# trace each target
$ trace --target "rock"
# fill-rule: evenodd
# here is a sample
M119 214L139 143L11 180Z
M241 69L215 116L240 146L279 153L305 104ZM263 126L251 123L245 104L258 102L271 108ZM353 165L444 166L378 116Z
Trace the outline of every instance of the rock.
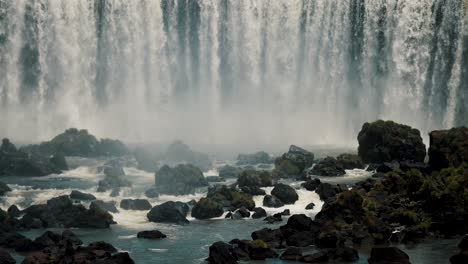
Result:
M468 235L465 235L462 239L458 245L458 247L460 250L460 252L458 254L454 255L450 258L450 263L453 264L463 264L468 263Z
M209 176L205 177L205 180L208 182L217 183L226 181L225 180L225 179L221 177L217 176Z
M305 209L308 210L313 210L315 206L316 205L312 202L313 203L309 203L306 207Z
M372 248L370 257L368 260L369 264L410 264L410 260L408 255L406 253L399 249L395 247L389 247L379 248L373 247L375 248Z
M344 153L339 155L338 155L336 159L343 169L347 170L358 169L364 169L365 165L362 160L359 156L355 154Z
M170 167L166 165L161 168L156 174L155 181L155 186L157 191L162 194L178 195L182 195L191 194L195 193L195 189L200 187L207 186L208 184L205 179L201 170L196 167L192 165L187 165L183 164L171 169Z
M223 207L232 208L234 209L244 207L251 211L255 207L255 203L250 195L243 193L239 192L234 188L223 185L216 185L209 188L208 191L207 197L223 205Z
M264 164L268 164L273 163L273 161L269 154L263 151L262 151L252 154L239 154L237 160L237 165L249 165Z
M253 209L254 213L253 212L252 218L255 219L266 217L267 215L266 211L262 208L261 207L257 207Z
M219 176L223 178L238 178L242 170L238 167L228 165L222 166L224 167L219 168Z
M116 197L120 195L120 191L121 191L120 187L116 187L115 189L114 187L109 195L111 197Z
M237 181L239 187L264 187L271 186L272 184L272 178L270 173L266 171L246 170L242 171Z
M17 218L17 217L21 216L21 210L15 205L11 205L8 209L7 211L8 215L9 216L13 218Z
M120 206L122 209L129 210L150 210L152 207L148 200L142 199L123 199L120 204Z
M394 162L386 162L382 163L377 166L376 171L378 173L384 173L384 174L394 170L396 170L400 168L400 163L396 161L392 161Z
M50 158L50 162L55 165L55 167L59 169L60 170L64 171L69 169L67 162L63 153L56 153Z
M297 176L301 173L306 169L312 166L314 159L314 154L306 150L296 146L291 145L288 152L284 154L279 158L276 159L275 162L276 169L278 170L287 177L293 176Z
M287 204L294 204L298 199L299 198L295 190L291 187L285 184L279 183L277 184L276 184L271 193L271 194L279 199L282 203Z
M335 199L336 194L337 194L345 190L346 190L346 188L342 186L329 184L330 183L321 183L316 190L316 192L320 197L320 199L326 202L328 202Z
M6 194L8 192L12 191L5 183L1 182L0 183L0 196L2 196Z
M158 198L159 196L159 194L155 188L151 188L145 191L145 196L149 198Z
M301 184L301 186L305 188L306 190L311 191L315 191L320 184L322 182L319 179L315 178L313 179L311 179Z
M15 264L16 262L13 257L9 254L9 252L1 248L0 249L0 264Z
M153 239L159 239L166 238L166 235L161 232L157 230L152 230L150 231L144 231L138 232L137 236L138 238Z
M112 201L110 202L105 202L101 200L97 200L92 202L91 201L90 208L94 209L98 208L101 210L114 213L118 213L119 212L117 208L116 207L116 203Z
M259 240L263 241L268 244L269 247L274 248L280 248L282 247L283 239L284 239L283 235L279 229L274 230L267 228L263 228L263 229L252 232L251 236L253 240Z
M396 122L379 120L372 123L365 123L359 133L358 138L359 143L358 152L362 160L367 163L381 163L385 162L410 160L411 161L423 162L426 155L426 148L423 142L419 131L408 126L395 123Z
M64 230L62 233L61 237L63 237L60 239L70 241L72 244L78 246L83 244L83 243L72 231L68 230Z
M236 244L239 249L247 254L251 260L264 260L267 258L276 258L277 256L276 252L269 247L268 244L261 240L257 239L257 240L250 241L246 240L237 240L232 242Z
M327 157L319 162L313 167L309 173L312 175L319 176L342 176L346 174L345 170L341 163L336 159L332 157Z
M256 186L243 186L242 188L241 186L241 191L248 194L253 195L266 195L266 192L262 189Z
M103 170L105 177L104 179L98 182L98 187L97 192L104 192L109 190L113 190L111 196L112 197L118 196L118 192L120 192L120 187L131 187L132 185L130 181L125 178L125 173L123 169L120 165L116 164L112 164L111 166L105 166Z
M300 232L296 232L291 235L286 239L286 243L288 246L301 247L306 247L314 244L315 242L315 233L310 231L304 231Z
M105 176L107 177L114 178L118 178L122 176L125 176L125 172L121 166L106 166L103 171Z
M0 232L0 247L15 249L16 251L16 249L20 250L22 248L29 246L32 242L30 239L18 233L11 231L9 232Z
M282 221L282 217L281 213L278 213L276 214L267 217L263 220L270 224L277 222L281 222Z
M283 202L276 197L271 195L266 195L263 200L263 206L273 208L278 208L284 206Z
M100 140L100 144L98 146L98 152L100 156L122 156L130 154L130 151L125 144L118 140L104 138Z
M280 257L280 259L290 261L300 261L302 258L303 251L302 248L298 247L288 247L283 253Z
M180 202L175 202L169 201L157 206L153 207L147 215L148 219L152 222L161 223L173 223L181 225L190 223L186 218L189 208L187 204Z
M457 167L466 161L468 164L468 128L464 127L460 127L458 128L454 128L447 130L432 131L429 135L430 143L428 154L429 154L429 163L431 167L438 170L450 167Z
M357 250L354 249L349 247L339 247L328 251L329 259L333 259L335 263L336 262L354 262L358 260L359 256Z
M72 199L79 200L96 200L96 197L94 195L81 192L76 190L72 190L72 191L70 195L71 200Z
M311 254L306 255L302 258L301 262L310 263L328 263L329 259L328 252L326 251L319 251L319 252Z
M202 153L191 150L190 147L181 141L176 141L169 145L164 155L164 160L162 163L167 165L174 166L178 164L192 164L197 167L201 169L202 171L206 171L210 169L212 165L212 162L210 158L207 154Z
M230 245L226 243L219 241L220 242L216 242L209 247L209 252L208 263L213 264L234 264L239 262L237 262L237 258L233 253L233 246Z
M211 198L202 198L193 206L191 214L194 218L199 219L206 219L218 217L222 216L224 212L222 204L219 203L210 199Z
M28 219L39 219L44 227L52 228L56 227L75 228L108 228L110 224L114 224L113 217L108 213L97 208L90 208L89 210L80 204L74 205L68 196L61 196L48 200L46 205L34 205L27 208L22 212L26 215L22 217Z
M303 214L295 214L297 215L292 215L288 220L287 224L283 228L288 228L299 231L309 231L313 229L315 227L319 225L317 222L315 222L309 217Z
M242 207L235 212L238 213L241 217L242 218L249 218L250 216L250 212L244 207Z
M138 169L154 173L158 170L158 165L156 161L157 157L145 149L141 147L137 147L134 152L134 156L136 161L138 165L137 164Z

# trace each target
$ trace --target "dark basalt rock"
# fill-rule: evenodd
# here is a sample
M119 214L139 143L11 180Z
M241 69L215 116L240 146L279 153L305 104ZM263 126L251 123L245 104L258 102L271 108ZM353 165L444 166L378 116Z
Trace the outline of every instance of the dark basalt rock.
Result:
M254 212L252 216L253 219L256 219L266 217L267 215L266 211L262 208L260 207L256 207L258 208L254 208L253 211Z
M9 254L9 252L1 248L0 249L0 264L15 264L16 262L13 257Z
M312 202L313 203L308 204L305 209L308 210L313 210L315 206L316 205Z
M237 160L237 165L249 165L264 164L268 164L273 163L273 159L271 158L269 154L263 151L262 151L252 154L239 154Z
M400 163L396 161L392 161L394 162L386 162L382 163L377 166L376 171L378 173L384 173L384 174L400 168Z
M142 231L137 234L138 239L139 238L150 239L159 239L166 238L166 235L161 232L157 230L152 230L150 231Z
M129 210L150 210L152 207L148 200L142 199L123 199L120 204L120 206L122 209Z
M385 247L383 248L372 248L370 257L368 260L369 264L410 264L410 260L408 255L406 253L399 249L395 247Z
M94 195L86 193L81 192L76 190L72 190L71 195L70 193L70 197L71 199L80 200L96 200L96 197Z
M242 207L236 211L236 214L238 214L242 217L240 218L246 218L250 217L250 212L244 207Z
M271 195L266 195L263 200L263 206L273 208L278 208L284 206L283 202L276 197Z
M430 166L437 170L450 167L457 167L468 162L468 128L463 127L446 130L432 131L429 135L430 139L429 156L429 162Z
M8 192L12 191L5 183L1 182L0 183L0 196L2 196L6 194Z
M108 213L97 208L90 208L89 210L80 204L74 205L68 196L61 196L47 201L47 205L34 205L27 208L23 211L26 215L22 218L39 219L44 227L52 228L55 227L63 227L70 228L74 227L79 228L108 228L110 224L114 224L113 217Z
M277 213L271 216L268 216L263 220L270 224L277 222L281 222L282 220L282 215L281 213Z
M290 210L289 209L285 209L285 211L284 209L282 213L281 211L281 215L285 216L289 216L290 214Z
M243 171L242 171L237 181L239 187L264 187L271 186L272 184L272 178L271 174L267 171L245 170Z
M238 167L227 165L224 166L220 168L219 169L219 176L225 178L238 178L242 170Z
M210 246L209 250L209 254L208 261L211 264L233 264L238 263L236 254L234 253L234 249L232 245L219 241L220 242L216 242Z
M458 254L454 255L450 258L450 263L453 264L463 264L468 263L468 235L465 235L462 239L458 245L458 247L460 250L460 252Z
M255 203L250 195L238 191L232 187L228 187L224 185L216 185L208 189L207 197L221 204L225 207L233 209L244 207L251 211L255 207Z
M276 184L271 193L271 194L279 199L282 203L287 204L294 204L298 199L299 198L295 190L291 187L285 184L279 183L277 184Z
M16 205L12 205L8 208L7 212L9 217L13 218L17 218L17 217L21 216L21 211Z
M190 222L186 218L190 207L186 204L181 202L175 202L169 201L157 206L153 207L147 215L148 219L152 222L161 223L173 223L182 225L187 224Z
M145 191L145 196L149 198L158 198L159 196L159 194L155 188L152 188Z
M361 158L357 155L355 154L344 153L342 154L341 154L336 157L337 161L341 166L342 168L346 170L357 169L364 169L365 165Z
M332 157L327 157L319 162L313 167L309 173L309 174L317 176L342 176L346 174L344 167L338 160Z
M333 185L329 183L322 183L317 187L316 192L320 197L320 199L326 202L328 202L334 200L336 195L341 192L345 190L346 190L343 186L337 185Z
M210 199L211 198L201 198L194 206L192 209L191 215L197 219L206 219L218 217L222 216L224 212L222 204Z
M268 246L268 244L261 240L255 240L251 241L245 240L234 240L230 242L235 245L236 245L240 252L244 252L245 255L248 255L249 259L254 260L264 260L267 258L276 258L278 255L275 251Z
M381 163L385 162L410 160L412 161L423 162L426 155L426 149L424 145L419 131L408 126L395 123L396 122L379 120L372 123L365 123L362 128L358 136L359 145L358 152L363 161L367 163Z
M280 259L284 260L293 261L300 261L302 258L303 251L302 248L298 247L288 247L282 254L280 257Z
M0 247L8 248L13 249L20 251L22 247L23 248L29 246L32 242L30 239L18 233L11 231L7 232L0 232Z
M172 168L166 165L161 168L156 174L155 180L155 184L156 189L160 194L181 195L191 194L195 193L195 189L200 187L207 186L208 184L205 179L201 170L196 167L192 165L186 164L188 165L183 164Z
M307 181L301 184L301 186L305 188L306 190L311 191L315 191L320 184L322 182L319 179L315 178L313 179L307 180Z
M242 188L241 186L241 191L250 195L266 195L266 192L262 189L256 186L243 186Z
M97 208L101 210L114 213L118 213L119 212L114 201L106 202L105 202L101 200L97 200L90 203L90 209L95 209Z
M314 159L314 154L306 150L296 146L291 145L288 152L284 154L280 157L275 160L275 166L279 173L283 175L283 177L294 177L298 176L306 169L312 166Z

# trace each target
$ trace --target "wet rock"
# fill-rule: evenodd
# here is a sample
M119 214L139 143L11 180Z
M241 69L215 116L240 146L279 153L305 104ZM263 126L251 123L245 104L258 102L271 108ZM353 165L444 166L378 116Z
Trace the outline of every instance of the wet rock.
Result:
M21 216L21 211L16 205L12 205L8 208L7 212L9 217L16 218L20 216Z
M317 187L316 192L320 197L321 200L327 202L334 200L336 195L341 192L346 190L348 189L344 186L340 185L333 185L329 183L322 183Z
M272 249L268 246L268 244L261 240L257 239L257 240L250 241L246 240L240 240L234 241L237 245L242 251L246 252L251 260L264 260L267 258L275 258L277 257L277 253Z
M244 207L242 207L235 212L238 213L242 218L246 218L250 217L250 212Z
M241 191L248 194L255 196L256 195L266 195L266 192L262 189L256 186L243 186L242 188L241 186Z
M346 174L345 170L342 164L336 159L332 157L326 157L326 158L317 163L311 170L309 173L312 175L321 176L342 176Z
M1 248L0 249L0 264L15 264L16 262L12 256L11 256L9 252Z
M454 255L450 258L450 263L453 264L463 264L468 263L468 235L465 235L462 239L458 245L458 247L460 250L460 252L458 254Z
M105 177L104 179L98 182L98 187L97 192L104 192L110 190L112 190L111 198L112 197L118 196L121 187L129 187L132 185L130 181L125 178L125 173L122 167L117 164L112 165L104 167L104 171Z
M138 239L139 238L152 239L159 239L166 238L166 235L161 232L157 230L152 230L150 231L142 231L137 234Z
M302 258L303 251L302 248L296 247L288 247L283 253L280 258L280 259L284 260L293 261L300 261Z
M278 208L284 206L283 202L276 197L271 195L266 195L263 200L263 206L273 208Z
M272 224L276 222L280 222L282 221L282 217L281 213L278 213L270 216L268 216L263 220L270 224Z
M287 224L283 227L293 229L299 231L309 231L313 229L315 229L315 227L319 225L318 223L314 221L309 217L303 214L295 214L297 215L292 215L288 220Z
M238 178L242 170L238 167L227 165L224 166L220 168L219 169L219 176L225 178Z
M337 161L341 166L342 168L346 170L359 169L364 169L365 165L362 160L358 155L354 154L345 153L337 156Z
M11 231L7 232L0 232L0 247L7 248L16 249L20 249L29 245L33 242L32 241L24 236L18 233Z
M161 223L173 223L182 225L187 224L190 222L186 219L187 213L188 215L189 208L187 204L180 202L175 202L169 201L157 206L153 207L147 215L148 219L152 222Z
M243 170L245 171L242 171L237 181L238 185L240 188L245 187L264 187L271 186L272 184L272 179L271 174L267 171Z
M377 166L376 171L378 173L384 173L384 174L394 170L396 170L400 168L400 163L396 161L392 161L394 162L385 162Z
M251 211L255 207L255 203L250 195L238 191L232 187L228 187L224 185L216 185L209 188L208 191L207 197L221 204L225 207L233 209L244 207Z
M305 188L306 190L311 191L315 191L317 189L321 182L319 179L315 178L313 179L311 179L301 184L301 186Z
M359 145L358 152L363 161L367 163L381 163L385 162L410 160L413 161L423 162L426 155L426 149L421 137L419 130L390 121L385 121L379 120L372 123L365 123L362 128L358 136Z
M306 255L302 258L301 262L310 263L328 263L329 259L328 252L324 251L322 251L315 253Z
M192 165L186 165L182 164L172 168L166 165L161 168L156 174L155 179L155 184L156 189L160 194L181 195L191 194L195 193L196 188L207 186L208 184L205 179L201 170L196 167Z
M152 207L148 200L144 199L123 199L120 204L120 206L122 209L129 210L148 210L152 208Z
M151 188L145 191L145 196L149 198L158 198L159 196L159 194L155 188Z
M295 190L291 187L285 184L279 183L277 184L276 184L271 193L271 194L279 199L282 203L287 204L294 204L298 199L299 198Z
M208 261L211 264L233 264L238 263L237 258L233 253L234 250L232 245L219 241L220 242L216 242L210 246L209 250L209 254Z
M464 127L454 128L447 130L432 131L429 135L430 139L430 144L428 153L429 155L429 162L430 166L437 170L450 167L458 167L463 163L468 161L468 128Z
M308 210L313 210L315 206L315 203L311 202L313 203L310 203L307 205L305 209Z
M239 154L237 160L237 165L247 165L266 164L273 163L273 160L268 153L264 152L265 151L261 151L253 154Z
M284 154L280 157L275 160L275 165L277 170L286 177L297 176L303 172L307 168L311 167L314 161L314 154L306 150L301 148L294 145L291 145L288 152Z
M291 213L290 214L290 209L285 209L285 211L284 209L282 213L281 211L281 215L285 216L289 216Z
M286 243L288 246L301 247L306 247L315 243L315 233L311 231L303 231L299 232L296 232L286 238Z
M76 190L72 190L71 195L70 193L70 197L71 199L80 200L96 200L96 197L94 195L86 193L81 192Z
M261 207L257 207L253 209L254 213L253 212L252 218L255 219L266 217L267 215L266 211L262 208Z
M71 242L72 245L74 245L78 246L83 244L83 243L78 237L78 236L71 231L69 230L64 230L61 236L63 241L64 240Z
M90 203L90 210L91 208L95 209L97 208L101 210L114 213L118 213L119 211L116 206L116 204L114 201L106 202L105 202L101 200L97 200Z
M224 212L222 204L219 203L210 199L211 198L201 198L194 206L192 209L191 215L197 219L206 219L218 217L222 216Z
M368 260L369 264L410 264L410 260L408 255L406 253L399 249L395 247L389 247L379 248L373 247L375 248L372 248L370 257Z
M11 191L11 189L5 184L6 183L0 182L0 196L2 196L6 194L6 193Z
M156 159L157 159L155 155L149 151L141 147L137 147L133 153L137 164L138 169L154 173L158 170L158 165L156 161Z
M113 178L117 178L120 177L125 176L125 172L121 166L106 166L103 171L105 176Z

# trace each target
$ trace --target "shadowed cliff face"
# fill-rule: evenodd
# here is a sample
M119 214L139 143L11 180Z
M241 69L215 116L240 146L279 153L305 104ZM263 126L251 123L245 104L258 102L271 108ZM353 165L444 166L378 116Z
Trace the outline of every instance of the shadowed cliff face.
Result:
M362 122L379 118L396 120L421 128L423 132L450 126L467 124L468 105L467 71L468 67L466 1L460 0L385 1L295 0L266 1L168 0L157 1L91 0L68 1L22 0L14 1L0 0L0 121L0 132L6 136L24 139L45 139L70 126L86 127L101 135L136 141L157 141L178 138L197 143L267 144L279 142L351 144Z

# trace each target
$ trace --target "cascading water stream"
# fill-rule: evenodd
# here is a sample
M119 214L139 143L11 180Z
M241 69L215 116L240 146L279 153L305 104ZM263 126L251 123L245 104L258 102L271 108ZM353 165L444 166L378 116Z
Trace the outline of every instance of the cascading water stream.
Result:
M191 142L246 144L316 143L351 144L362 123L379 118L392 119L418 127L425 133L432 129L468 124L468 54L467 1L463 0L235 0L148 0L136 1L114 0L16 0L0 0L0 134L20 139L45 139L68 127L75 126L92 130L96 134L138 141L170 140L177 137Z

